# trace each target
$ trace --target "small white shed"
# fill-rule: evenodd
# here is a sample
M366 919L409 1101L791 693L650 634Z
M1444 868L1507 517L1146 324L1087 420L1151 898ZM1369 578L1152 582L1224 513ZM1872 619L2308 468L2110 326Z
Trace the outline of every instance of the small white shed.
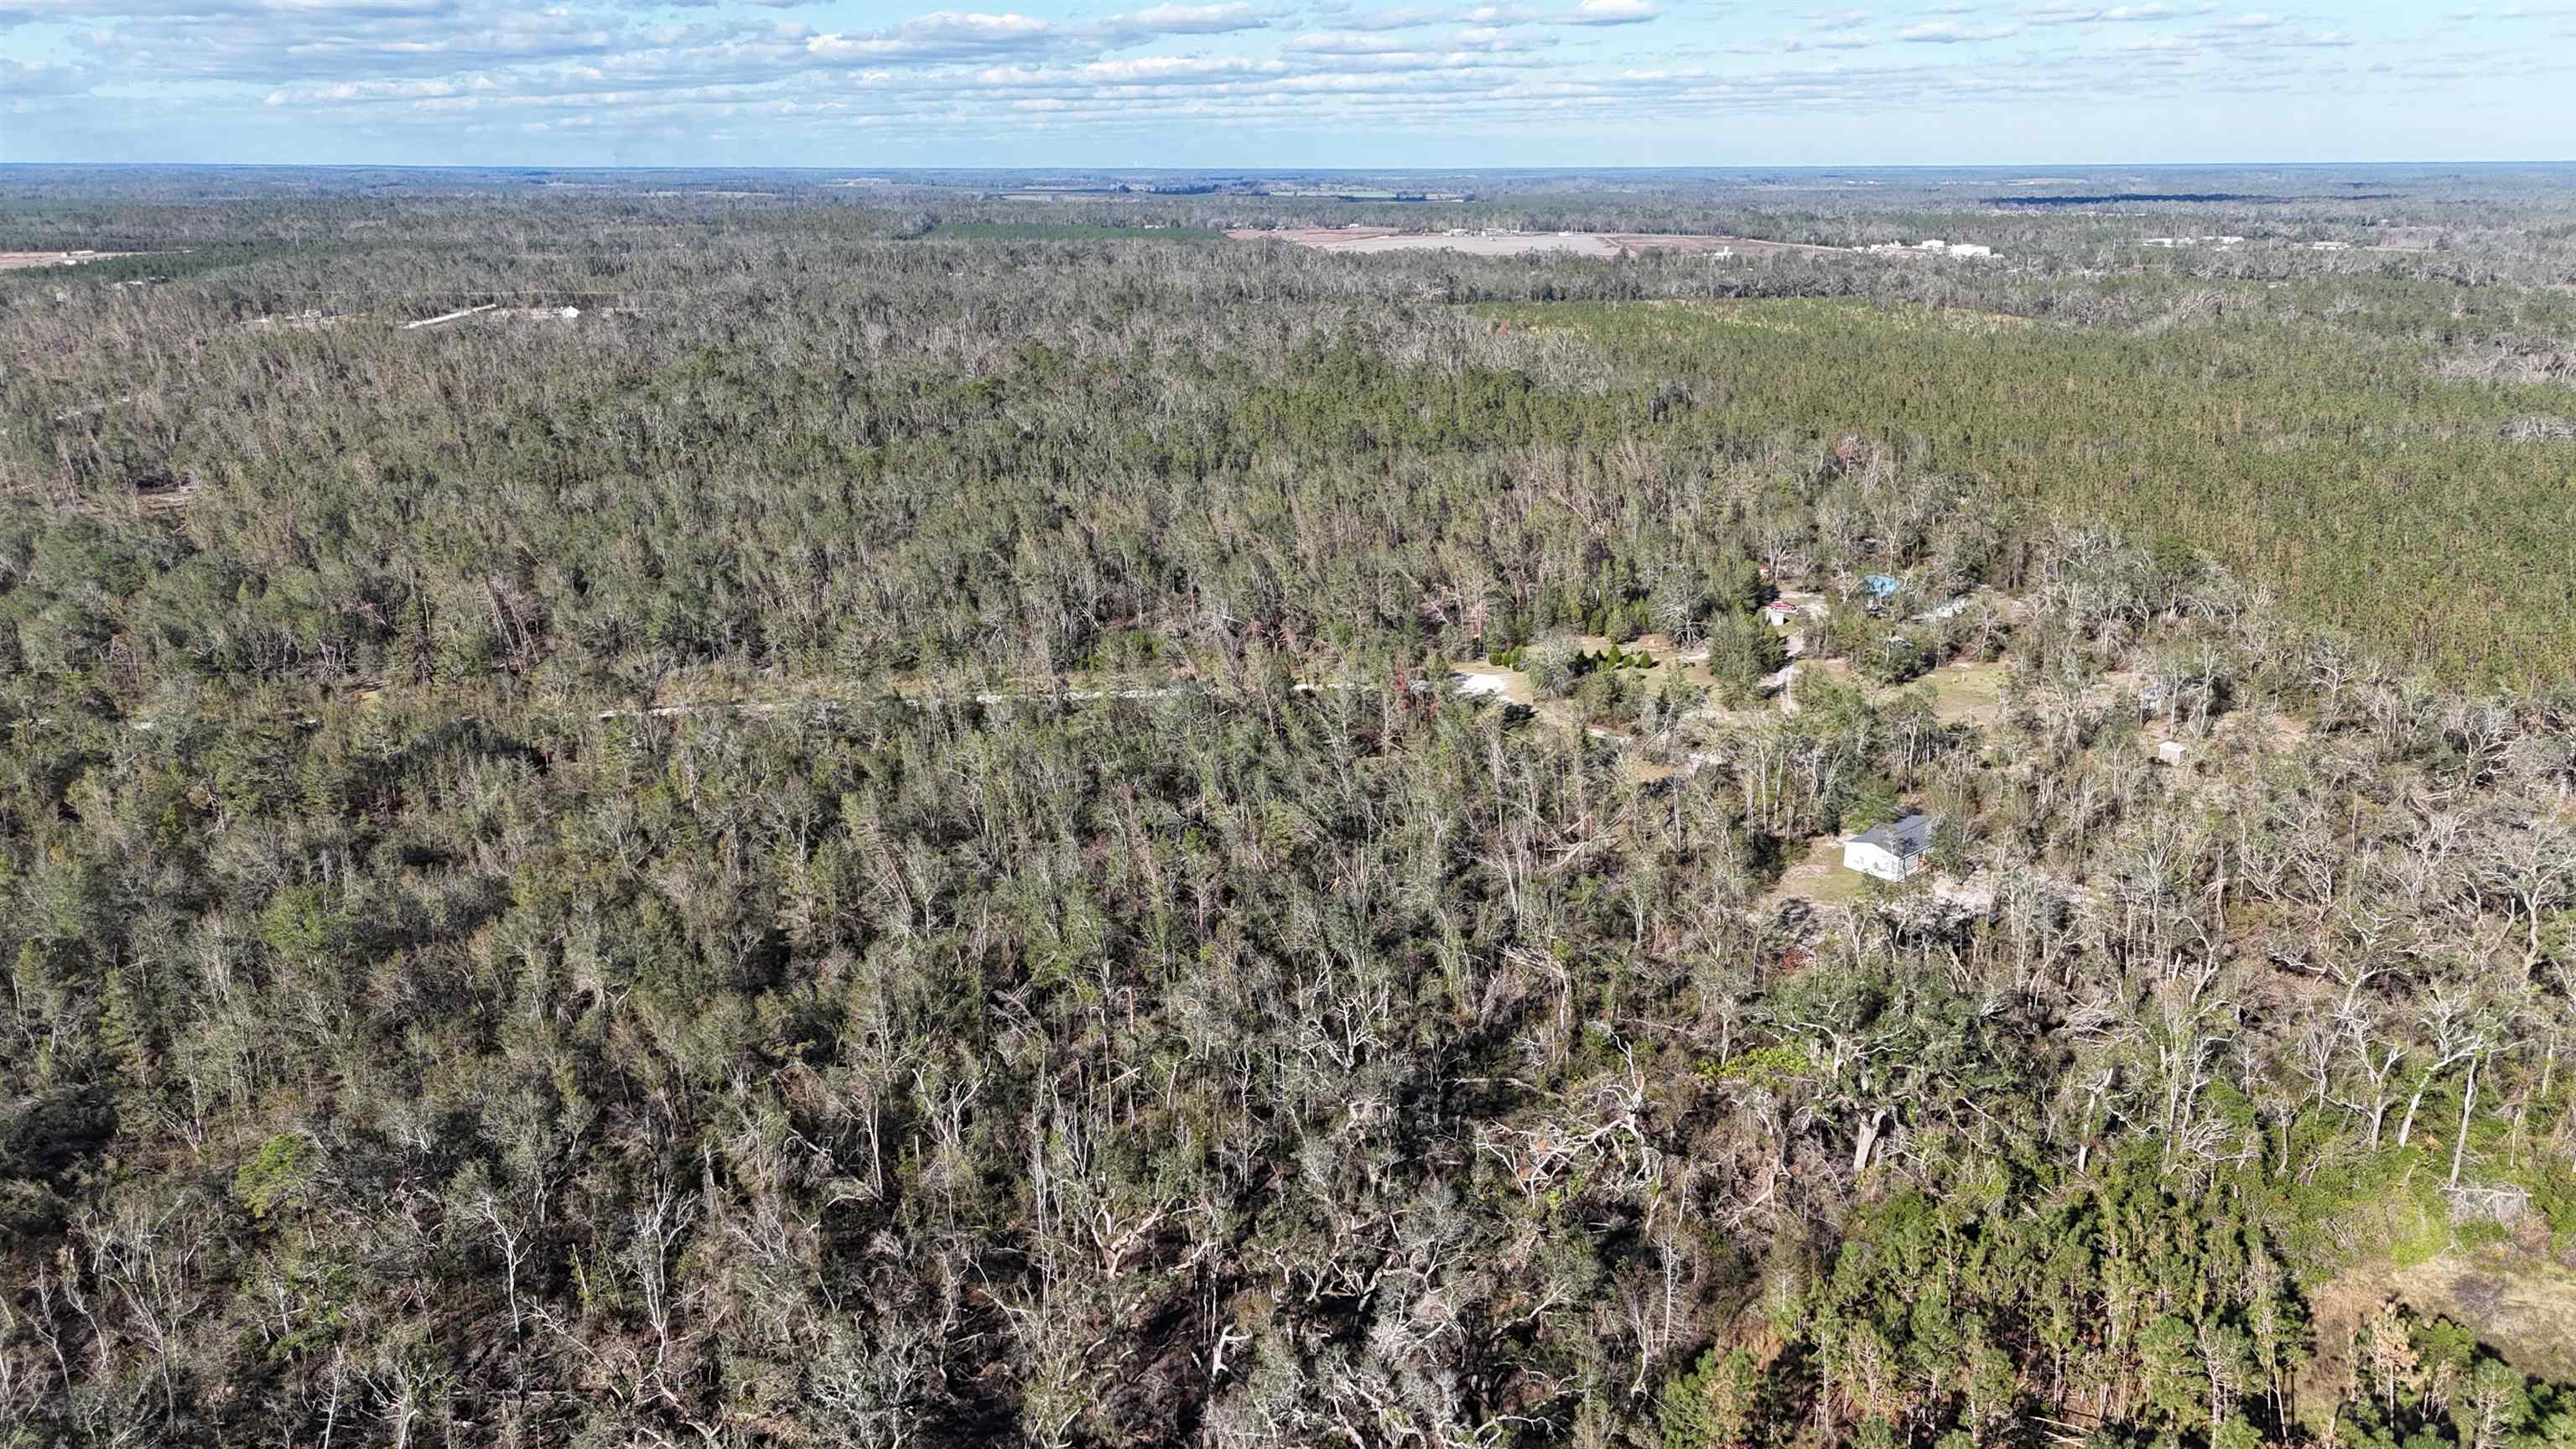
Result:
M1902 881L1921 871L1927 863L1928 850L1938 822L1918 812L1854 835L1844 842L1844 867L1886 881Z

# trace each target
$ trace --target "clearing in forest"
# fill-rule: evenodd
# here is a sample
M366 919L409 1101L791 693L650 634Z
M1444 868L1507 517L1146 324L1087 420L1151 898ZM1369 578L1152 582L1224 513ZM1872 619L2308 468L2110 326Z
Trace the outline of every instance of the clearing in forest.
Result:
M2003 663L1961 662L1942 666L1915 683L1933 690L1936 715L1946 722L1965 722L1987 727L2001 719L2003 691L2007 670Z
M2475 1250L2453 1248L2404 1267L2384 1257L2350 1266L2310 1290L2318 1354L2302 1380L2302 1397L2331 1401L2348 1385L2354 1367L2349 1357L2352 1330L2392 1298L2425 1317L2442 1316L2461 1324L2522 1372L2560 1380L2576 1379L2576 1274L2541 1255L2503 1245Z
M1762 899L1771 906L1792 898L1802 898L1821 904L1849 904L1857 901L1868 878L1843 866L1843 842L1839 835L1829 833L1810 842L1804 855L1791 864Z
M1535 700L1532 683L1526 672L1485 663L1456 665L1451 678L1452 687L1461 695L1498 697L1517 704L1531 706Z
M79 265L133 255L139 253L76 250L72 251L28 251L0 252L0 271Z

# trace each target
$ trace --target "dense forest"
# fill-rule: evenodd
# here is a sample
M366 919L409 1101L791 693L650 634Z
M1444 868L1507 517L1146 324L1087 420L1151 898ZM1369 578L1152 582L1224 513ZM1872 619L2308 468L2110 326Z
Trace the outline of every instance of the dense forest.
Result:
M1224 191L1016 202L971 175L835 190L805 178L0 172L0 249L126 254L0 273L0 1263L0 1445L1548 1446L2576 1446L2576 184L2556 171L2206 181L2187 200L1995 202L1972 176L1858 193L1726 180L1496 180L1438 223L1685 231L1843 246L1936 234L1994 245L1996 259L1356 256L1223 233L1426 212ZM1936 820L1926 871L1888 883L1840 869L1842 839L1918 811ZM2247 236L2231 250L2142 247L2181 231Z

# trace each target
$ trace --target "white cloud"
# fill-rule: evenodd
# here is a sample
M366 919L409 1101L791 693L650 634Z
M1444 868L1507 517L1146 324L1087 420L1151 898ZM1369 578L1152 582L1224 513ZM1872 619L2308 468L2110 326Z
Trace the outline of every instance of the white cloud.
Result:
M994 14L941 11L909 20L891 29L856 35L832 33L815 36L806 42L806 51L818 59L834 61L918 62L968 60L1071 43L1073 38L1057 23L1015 13Z
M1899 32L1898 38L1903 41L1921 43L1966 43L1996 40L2017 34L2021 28L2016 25L1986 26L1964 26L1948 20L1915 25Z
M0 96L18 99L75 94L87 90L97 78L94 73L82 68L46 62L20 62L0 57Z
M806 42L807 52L817 60L838 63L924 64L965 62L1022 54L1082 54L1138 45L1163 36L1212 36L1263 28L1272 22L1271 10L1238 0L1234 3L1161 4L1096 22L1059 22L1013 12L998 13L942 11L916 17L889 28L866 33L817 35Z
M1093 62L1052 73L1058 83L1091 86L1118 86L1192 84L1216 78L1287 74L1290 68L1282 61L1227 57L1158 56ZM978 79L989 78L998 84L1022 84L1030 73L986 71Z
M1532 51L1557 45L1555 37L1519 29L1488 26L1469 26L1438 38L1382 32L1319 31L1292 36L1282 46L1290 54L1355 57L1417 56L1447 53L1474 52L1502 53Z
M1340 15L1334 22L1339 28L1364 31L1384 31L1429 26L1452 22L1459 17L1454 9L1415 8L1378 10Z
M1118 29L1131 29L1158 34L1221 34L1266 27L1271 21L1271 11L1246 3L1217 3L1209 4L1159 4L1113 20L1109 25Z
M1412 39L1385 33L1322 31L1293 36L1285 42L1285 48L1292 52L1337 55L1358 55L1399 53L1416 49L1416 42Z
M1492 26L1474 26L1461 29L1452 38L1452 45L1470 49L1523 50L1554 46L1557 42L1554 37Z
M85 19L68 41L79 67L0 61L0 117L35 107L138 110L137 75L189 82L191 114L266 113L266 124L403 136L383 154L452 155L460 135L596 136L896 143L907 155L966 154L1035 129L1116 147L1205 137L1212 126L1384 139L1419 133L1502 138L1525 126L1562 138L1644 114L1792 115L1801 110L1890 118L1932 108L2065 106L2328 83L2393 86L2365 68L2398 47L2382 41L2318 68L2321 49L2362 43L2294 20L2177 0L1990 0L1948 12L1911 0L1901 21L1821 0L1781 39L1710 24L1711 0L1324 0L1101 0L1082 18L1030 0L870 0L826 34L739 0L578 0L87 0L0 0L0 22L36 7ZM2044 56L1973 44L2061 26ZM2415 54L2395 74L2411 84L2430 74ZM114 100L65 100L107 86Z
M1489 28L1535 24L1548 18L1544 12L1525 4L1506 3L1437 7L1410 7L1356 11L1325 6L1321 12L1331 17L1330 30L1373 33L1453 25L1475 28Z
M2030 24L2049 25L2152 22L2180 18L2182 12L2160 3L2103 7L2052 7L2023 12L2019 18Z
M1641 23L1656 19L1660 13L1653 0L1582 0L1571 12L1558 17L1559 23L1592 26L1605 26Z

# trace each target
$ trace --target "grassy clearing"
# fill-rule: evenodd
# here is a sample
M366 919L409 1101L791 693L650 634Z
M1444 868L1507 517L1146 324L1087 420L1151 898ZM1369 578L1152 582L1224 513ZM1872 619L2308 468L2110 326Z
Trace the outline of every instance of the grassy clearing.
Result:
M1804 898L1820 904L1849 904L1858 901L1868 879L1842 865L1842 841L1831 834L1811 842L1805 855L1789 866L1764 899L1773 903L1792 898Z
M1990 726L2001 718L2003 693L2007 671L2003 663L1958 663L1941 667L1916 683L1933 691L1937 716L1945 721Z

